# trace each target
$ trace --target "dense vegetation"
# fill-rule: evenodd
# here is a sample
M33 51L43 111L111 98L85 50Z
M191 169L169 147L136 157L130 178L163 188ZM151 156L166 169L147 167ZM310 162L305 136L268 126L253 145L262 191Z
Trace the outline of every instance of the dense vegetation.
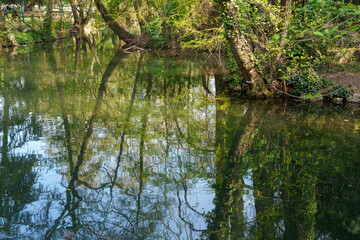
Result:
M115 36L114 45L126 50L142 48L160 49L195 50L215 52L220 51L227 54L229 74L226 78L231 93L239 93L243 96L254 98L274 96L281 94L302 98L306 97L312 99L318 97L331 99L337 97L346 98L351 94L349 90L321 77L321 73L337 68L339 63L358 64L360 52L359 48L360 40L359 34L360 10L357 1L316 0L302 1L283 0L279 1L271 0L234 1L226 0L151 0L143 1L93 0L79 1L73 0L57 3L52 0L44 1L25 1L25 18L20 17L20 7L14 7L9 11L8 18L0 16L1 46L42 42L49 42L72 35L84 38L92 49L91 33L104 28L110 28ZM18 17L11 19L10 13L14 9L18 9ZM20 2L9 0L2 3L20 5Z

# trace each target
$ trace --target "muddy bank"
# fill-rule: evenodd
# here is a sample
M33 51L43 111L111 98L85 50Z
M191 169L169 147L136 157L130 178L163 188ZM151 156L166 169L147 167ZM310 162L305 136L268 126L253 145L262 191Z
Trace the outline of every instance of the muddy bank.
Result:
M357 92L360 93L360 73L349 73L337 72L339 73L334 73L325 75L324 78L335 81L336 82L352 90L353 93Z
M351 90L352 96L348 97L345 102L360 103L360 73L356 72L355 73L351 73L337 72L339 73L335 73L327 74L323 77L325 78L336 82L343 86L348 88ZM335 101L339 101L339 99L335 99Z

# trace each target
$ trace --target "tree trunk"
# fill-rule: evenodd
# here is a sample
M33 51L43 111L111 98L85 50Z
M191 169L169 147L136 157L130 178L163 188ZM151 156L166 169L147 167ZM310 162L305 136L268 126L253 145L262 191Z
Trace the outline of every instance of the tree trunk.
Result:
M51 38L52 34L52 31L51 26L52 22L53 4L53 0L48 0L47 4L47 8L46 15L44 21L44 37L48 39Z
M292 0L283 0L281 1L281 5L284 9L283 11L284 25L284 29L283 33L281 37L279 46L281 51L285 43L285 39L287 36L288 32L288 28L291 22L291 10ZM277 59L279 61L281 57L281 52L280 52Z
M259 73L256 68L255 56L252 51L250 46L247 41L244 37L237 23L237 10L235 5L233 1L229 0L218 0L220 11L224 19L226 35L226 38L229 44L232 53L236 61L238 67L246 83L245 93L247 97L254 98L263 98L271 95L267 85L263 77Z
M6 30L5 23L5 19L3 15L1 13L0 15L0 35L1 33L0 38L0 47L4 46L5 40L5 38L3 32L6 32L7 28Z
M70 3L72 14L73 14L74 22L73 26L75 31L79 31L80 33L81 29L81 20L77 10L76 5L74 2L75 1L69 1Z
M75 33L79 33L83 34L84 32L84 28L89 21L89 13L92 7L92 5L90 2L90 6L89 6L87 11L84 10L84 5L75 0L70 0L69 3L70 3L71 9L73 16L74 20L73 27L72 31Z
M131 33L127 31L122 27L119 24L108 12L102 3L101 0L95 0L95 2L96 6L102 17L106 23L114 33L118 36L120 40L124 41L126 44L126 46L131 46L136 44L136 36Z
M6 34L7 30L5 25L6 21L5 18L2 14L1 12L0 14L0 47L6 46L9 42L7 32Z
M9 36L7 32L8 30L5 25L6 21L5 17L0 13L0 48L3 47L5 47L14 46L16 42L15 39L13 42L9 37Z

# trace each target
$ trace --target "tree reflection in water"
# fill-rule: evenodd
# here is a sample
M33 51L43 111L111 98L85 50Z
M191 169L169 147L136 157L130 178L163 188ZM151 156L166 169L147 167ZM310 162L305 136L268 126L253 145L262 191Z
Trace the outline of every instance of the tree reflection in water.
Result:
M1 131L2 138L1 147L0 178L0 231L10 236L16 234L22 226L26 226L31 224L31 214L26 211L26 207L38 198L38 194L33 187L36 181L36 173L31 170L37 160L37 154L29 152L24 153L18 151L23 145L30 141L39 137L36 132L37 124L31 116L24 116L20 108L27 104L22 102L12 96L12 92L16 90L16 86L12 86L11 77L11 73L8 69L4 68L1 76L2 88Z
M209 227L206 237L213 239L356 239L360 233L356 228L360 209L354 206L359 202L358 180L360 176L358 172L354 174L353 169L357 169L359 165L359 149L358 126L345 124L348 120L337 111L347 109L325 108L319 108L314 105L298 105L294 108L287 109L287 102L282 109L278 107L264 105L263 111L251 105L245 106L243 115L229 112L217 111L217 147L215 197L215 208L208 216ZM331 124L324 124L324 116L334 119L340 119ZM358 113L346 116L354 119ZM336 204L336 199L341 199L341 205ZM252 197L251 206L245 206ZM272 115L276 116L276 121L272 120ZM345 192L340 194L339 187ZM329 195L334 202L329 202Z
M236 104L213 98L224 90L218 66L223 64L206 58L191 59L167 53L159 57L146 52L129 54L118 52L110 59L105 58L108 54L98 54L89 39L76 38L75 46L63 45L24 57L20 54L8 59L1 57L4 73L1 77L2 87L1 124L2 146L0 171L1 217L0 238L57 239L65 238L92 239L339 239L356 239L359 235L359 121L359 109L344 107L321 107L311 104L257 102ZM26 69L14 68L26 64ZM106 68L101 68L100 63L106 63Z

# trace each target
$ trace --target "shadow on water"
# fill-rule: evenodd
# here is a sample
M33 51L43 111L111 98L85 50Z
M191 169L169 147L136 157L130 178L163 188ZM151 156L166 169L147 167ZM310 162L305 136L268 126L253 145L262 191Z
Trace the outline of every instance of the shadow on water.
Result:
M216 100L215 96L222 92L222 59L199 56L186 56L169 53L134 53L130 54L97 52L90 39L77 38L73 45L59 45L46 51L1 57L3 73L1 77L1 129L0 198L0 238L45 239L76 238L81 239L354 239L360 238L359 169L360 153L359 149L360 109L350 106L322 106L289 102L247 102L232 104L225 100Z

